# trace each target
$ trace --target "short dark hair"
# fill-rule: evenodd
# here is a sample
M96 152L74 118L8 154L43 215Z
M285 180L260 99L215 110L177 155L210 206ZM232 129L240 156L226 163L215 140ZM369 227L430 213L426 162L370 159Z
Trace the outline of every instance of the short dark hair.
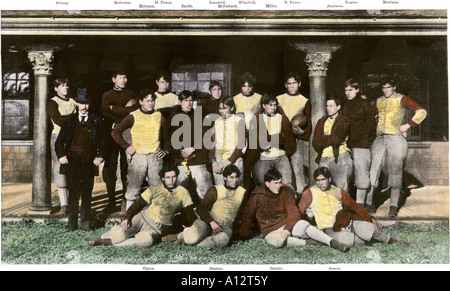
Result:
M236 173L237 177L239 178L241 176L241 172L237 166L233 164L229 164L228 167L227 165L223 171L223 177L226 177L234 173Z
M143 101L148 95L150 95L152 96L152 100L155 101L158 95L154 94L154 91L147 87L143 89L139 92L139 100Z
M286 74L285 73L284 79L285 83L289 80L287 79L294 78L297 82L301 83L302 81L300 74L296 72L290 72Z
M392 77L385 77L381 79L380 85L383 86L387 84L390 84L391 86L396 87L398 86L398 81Z
M209 85L209 90L210 92L212 88L213 89L216 85L217 86L222 90L223 90L223 86L221 82L214 80L212 80Z
M159 81L162 77L164 81L165 79L165 81L170 83L172 81L172 77L170 72L166 71L161 71L157 76L156 81Z
M268 170L264 175L264 182L270 182L274 180L280 180L282 178L282 174L276 169L275 168Z
M53 87L56 88L63 84L67 84L67 86L69 82L68 78L62 77L58 77L60 78L55 79L53 83Z
M165 173L174 171L178 177L179 173L179 171L178 167L174 164L165 164L159 172L158 175L159 173L160 178L164 178L165 174Z
M242 88L247 82L250 86L254 86L254 85L256 82L256 78L249 72L244 72L240 77L238 81L238 83Z
M117 76L122 75L127 76L127 73L124 71L117 71L113 73L112 78L116 78Z
M351 87L357 89L361 88L360 87L359 82L358 83L355 79L351 78L345 81L345 87Z
M234 108L233 112L234 111L236 110L235 101L234 103L234 98L229 96L222 96L219 100L219 104L224 104L233 108Z
M336 106L342 106L342 102L343 103L341 98L339 96L335 95L331 95L327 97L326 100L327 101L333 100L335 102Z
M178 97L179 101L182 101L189 98L189 97L193 97L193 93L191 91L187 90L184 90L178 94Z
M266 105L275 100L277 107L279 103L275 95L266 93L261 97L260 104L262 108L262 105Z
M327 167L323 167L323 166L315 170L313 175L315 179L319 176L322 175L326 178L331 178L331 176L332 176L330 171Z

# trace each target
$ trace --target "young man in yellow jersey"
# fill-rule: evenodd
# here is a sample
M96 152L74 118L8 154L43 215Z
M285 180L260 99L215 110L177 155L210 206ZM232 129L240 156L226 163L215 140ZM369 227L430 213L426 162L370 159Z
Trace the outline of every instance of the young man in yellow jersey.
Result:
M260 101L262 96L254 91L254 87L256 83L256 79L250 72L246 72L241 75L238 81L238 83L241 89L240 93L233 97L236 107L236 113L243 115L246 125L247 131L249 128L249 123L252 118L256 112L260 109Z
M292 131L294 135L296 143L296 149L294 154L290 158L295 178L295 185L296 191L299 195L305 190L306 184L303 168L305 164L304 157L304 152L306 147L305 143L309 140L311 133L311 108L310 101L299 92L301 85L301 76L296 72L291 72L285 75L285 81L286 93L276 96L280 107L291 123L295 116L302 114L306 116L307 121L304 129L297 126L292 126Z
M76 103L73 98L69 98L69 81L65 78L57 78L53 83L53 85L56 95L47 102L47 111L53 124L53 129L51 135L51 154L53 162L52 181L58 189L58 196L59 194L61 208L59 212L52 215L57 216L66 216L68 213L68 196L69 196L67 184L67 178L66 174L60 172L60 164L55 151L55 143L62 126L74 116L75 116L77 111Z
M269 170L274 168L281 172L284 184L294 189L292 185L292 172L289 158L295 150L296 146L290 123L287 117L278 111L278 102L275 96L266 94L261 98L261 104L262 110L258 111L254 117L256 122L251 121L251 132L257 132L258 148L256 152L253 150L249 151L249 155L255 153L259 156L252 169L253 178L256 186L259 186L264 183L264 176ZM252 148L252 136L250 133L249 140L249 147Z
M386 79L381 82L382 90L384 95L378 98L375 105L378 118L378 122L376 132L376 137L371 148L372 160L370 171L370 176L372 188L368 195L366 202L370 211L375 211L373 204L373 194L378 185L381 170L385 160L387 168L388 185L391 189L391 196L389 217L396 217L398 213L398 206L401 193L403 168L407 155L408 145L406 139L406 133L409 128L414 127L421 123L427 117L427 111L415 102L409 97L396 92L397 86L397 81L393 79ZM411 120L404 124L402 122L406 109L414 111L415 113Z
M141 106L139 109L132 112L119 123L112 131L112 136L117 144L123 148L131 157L128 169L128 187L125 196L127 200L126 210L137 199L143 184L146 176L149 186L155 186L162 183L157 173L163 167L163 157L167 154L162 148L164 118L161 113L154 110L156 95L148 87L139 92L139 102ZM121 136L126 129L130 129L132 143L130 144Z
M382 230L377 222L367 211L363 206L357 203L350 197L346 191L331 184L332 176L331 171L326 167L319 167L314 173L314 177L316 181L316 185L308 189L304 192L298 205L301 215L307 215L311 220L313 216L318 229L322 231L340 243L347 246L364 245L372 241L387 243L398 243L409 244L408 240L404 238L390 236L386 231Z
M245 146L245 123L243 119L235 114L234 115L235 105L233 98L227 96L220 98L219 111L220 116L214 123L212 139L214 143L214 147L209 152L209 156L212 167L214 180L216 185L223 185L223 171L228 165L233 164L237 166L242 174L244 170L243 158L242 157ZM240 177L238 185L243 186L243 177Z
M238 221L240 212L243 207L245 198L246 190L237 184L241 175L241 171L234 165L230 164L223 170L223 183L209 188L202 201L196 209L199 218L195 221L191 227L186 228L183 232L178 235L178 239L176 243L185 243L189 245L196 245L200 247L214 248L215 247L226 247L230 242L234 232L235 223Z
M177 179L179 172L177 166L168 164L163 166L159 174L162 183L160 185L147 188L138 198L127 211L125 217L120 224L114 226L100 237L95 239L90 242L91 246L102 245L150 247L160 242L162 237L172 232L173 226L172 226L174 215L183 210L186 214L188 225L192 225L196 218L193 208L193 203L190 195L187 189L181 185L177 187Z
M161 112L166 119L172 111L172 110L175 105L179 104L178 100L178 96L174 93L170 92L171 80L172 80L170 72L163 71L158 74L156 80L157 90L155 94L157 98L155 102L155 109Z

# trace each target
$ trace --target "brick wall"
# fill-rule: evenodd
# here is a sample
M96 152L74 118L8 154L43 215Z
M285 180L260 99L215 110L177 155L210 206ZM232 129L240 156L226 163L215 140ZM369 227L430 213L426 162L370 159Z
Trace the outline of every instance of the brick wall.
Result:
M449 180L448 142L409 142L408 156L405 167L405 178L415 180L424 185L449 186ZM32 144L24 142L10 143L3 142L2 147L2 182L21 183L31 183L32 159ZM96 183L101 183L102 168L100 168L100 176L95 179Z
M2 156L1 160L2 164L2 182L21 183L30 183L32 179L32 160L33 156L32 151L32 142L2 142Z
M32 179L32 165L33 155L32 151L33 147L33 143L30 141L17 141L13 142L5 141L2 144L2 156L1 160L2 170L2 183L31 183ZM95 182L99 183L103 182L102 177L102 165L99 172L99 176L95 178Z
M428 185L449 186L449 177L448 142L409 142L408 155L406 162L405 169L406 174L410 174L424 185Z

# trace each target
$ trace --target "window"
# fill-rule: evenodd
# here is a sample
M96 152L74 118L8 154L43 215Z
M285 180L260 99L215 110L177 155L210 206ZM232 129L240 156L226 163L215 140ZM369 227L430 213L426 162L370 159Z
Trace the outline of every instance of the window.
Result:
M230 95L231 93L231 65L221 64L210 64L208 65L188 65L177 68L172 74L172 91L179 93L184 90L195 91L202 93L209 93L209 85L211 80L220 81L223 85L223 96Z
M2 98L2 139L15 140L27 140L32 139L31 120L30 114L31 110L30 97L30 73L25 70L18 60L19 57L17 52L10 52L10 57L9 62L5 62L3 68L5 73L3 75Z

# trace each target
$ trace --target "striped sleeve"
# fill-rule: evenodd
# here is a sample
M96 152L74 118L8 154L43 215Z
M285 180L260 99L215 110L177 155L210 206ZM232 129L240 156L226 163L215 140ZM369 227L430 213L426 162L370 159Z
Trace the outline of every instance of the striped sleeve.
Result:
M417 126L419 124L425 119L427 115L427 111L421 106L419 105L409 97L405 96L404 96L401 101L401 105L415 112L414 116L412 118L408 123L411 127Z

